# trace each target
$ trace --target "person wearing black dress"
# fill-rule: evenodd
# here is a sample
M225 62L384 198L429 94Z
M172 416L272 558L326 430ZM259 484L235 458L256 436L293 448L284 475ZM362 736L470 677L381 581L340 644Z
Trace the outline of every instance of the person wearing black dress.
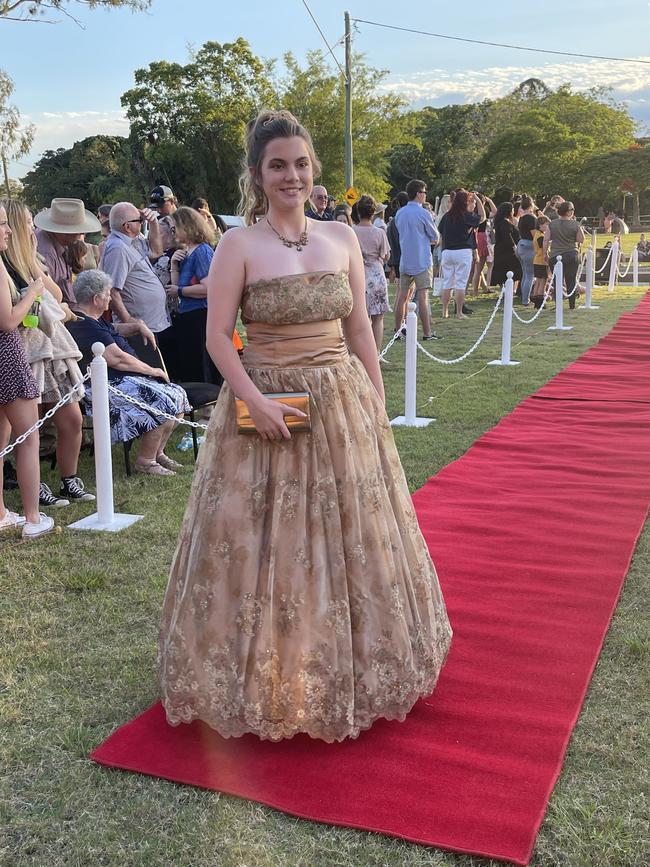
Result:
M519 232L515 224L514 207L511 202L505 202L499 205L494 220L494 234L495 238L494 253L494 261L491 279L491 285L503 285L507 278L507 272L512 270L515 287L522 276L522 268L521 263L516 253L517 244L520 239Z

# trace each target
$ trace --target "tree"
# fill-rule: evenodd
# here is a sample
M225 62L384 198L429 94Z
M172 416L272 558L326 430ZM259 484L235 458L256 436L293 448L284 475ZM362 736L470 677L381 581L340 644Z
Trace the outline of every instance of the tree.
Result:
M240 38L231 43L206 42L185 65L160 60L135 71L136 86L125 93L121 100L131 124L131 145L139 176L143 184L164 183L172 187L180 198L185 201L202 194L217 208L232 212L238 199L237 179L241 170L245 124L263 107L276 107L277 95L270 79L272 65L255 56L246 40Z
M575 191L580 171L584 162L582 154L590 148L591 140L582 133L572 131L571 127L540 108L531 108L521 113L507 129L493 140L471 170L471 177L486 184L495 189L500 186L508 186L515 190L539 193L551 191L560 185L568 196Z
M0 0L0 18L17 21L39 20L46 21L45 16L53 10L62 12L63 14L76 20L72 14L67 11L68 7L84 7L92 9L98 7L106 7L113 8L121 6L125 6L137 11L145 10L151 6L152 0Z
M21 199L23 196L23 184L18 180L9 177L8 182L8 198L16 198ZM7 190L7 185L5 185L5 193Z
M17 107L8 102L15 88L13 82L7 74L0 70L0 159L3 168L5 190L8 197L12 195L7 166L8 161L26 156L31 148L35 132L33 123L26 126L21 125L21 117Z
M280 88L281 105L294 113L310 132L315 148L323 167L321 179L327 190L339 198L345 191L344 148L345 99L343 76L329 64L322 51L312 51L307 54L306 66L302 68L291 53L285 55L284 60L288 73ZM390 165L389 155L392 145L407 142L408 132L403 123L402 109L406 104L402 98L391 94L380 94L377 89L388 72L368 66L361 55L354 55L352 66L352 96L354 184L361 192L370 194L380 201L385 199L390 191L390 185L386 178Z
M640 193L650 190L650 144L644 147L634 145L624 150L614 151L591 158L584 166L580 179L581 185L587 194L599 198L601 203L607 198L619 195L632 194L633 208L632 223L638 226L640 222Z
M25 200L35 210L49 205L52 198L63 195L82 199L88 209L95 210L101 203L110 203L122 200L140 201L146 191L139 188L132 174L129 140L123 137L98 135L87 138L74 144L72 148L46 151L30 172L23 179Z
M567 84L551 91L541 80L532 78L523 82L506 96L473 104L430 107L411 113L415 118L413 147L409 151L411 159L419 159L418 150L422 155L422 164L430 169L432 177L428 182L430 190L441 193L457 186L471 184L493 190L500 186L536 194L561 192L578 197L580 172L587 160L600 153L629 146L633 141L634 123L624 107L613 103L603 88L575 94ZM397 180L391 170L390 180L394 185Z
M494 185L499 183L536 194L546 194L561 191L565 196L578 197L581 193L581 172L589 159L614 149L626 147L634 142L634 122L625 109L608 101L606 91L596 88L584 93L573 93L568 85L562 85L555 91L549 91L517 103L517 91L505 98L510 107L518 107L512 119L490 138L483 153L469 171L470 178L477 182L486 181Z

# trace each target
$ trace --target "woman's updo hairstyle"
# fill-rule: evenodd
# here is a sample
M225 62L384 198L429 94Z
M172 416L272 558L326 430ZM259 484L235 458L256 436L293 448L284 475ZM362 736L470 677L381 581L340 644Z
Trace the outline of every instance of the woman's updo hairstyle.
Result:
M313 176L317 177L321 170L320 162L316 156L310 134L298 121L293 114L285 110L262 110L255 119L248 123L245 136L245 164L239 180L240 194L239 213L248 225L254 224L257 218L265 214L268 209L268 202L261 185L260 170L267 144L274 139L300 137L305 141L313 169Z
M357 211L360 219L372 219L376 211L376 203L374 198L369 195L365 194L360 197L357 203Z

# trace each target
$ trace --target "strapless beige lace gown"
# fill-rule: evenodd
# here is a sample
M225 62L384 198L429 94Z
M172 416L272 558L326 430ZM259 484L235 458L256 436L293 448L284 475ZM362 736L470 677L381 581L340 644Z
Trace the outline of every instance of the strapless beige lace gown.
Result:
M308 391L312 396L312 432L294 434L291 440L271 443L253 435L237 435L232 391L225 385L213 413L197 465L164 603L159 643L158 668L163 703L171 725L201 719L226 737L250 732L273 741L303 732L328 742L356 736L380 717L403 720L415 701L433 691L451 641L451 630L436 574L418 525L385 410L360 361L347 352L340 321L352 311L352 295L346 274L319 273L273 279L247 286L241 305L248 336L243 365L261 392Z

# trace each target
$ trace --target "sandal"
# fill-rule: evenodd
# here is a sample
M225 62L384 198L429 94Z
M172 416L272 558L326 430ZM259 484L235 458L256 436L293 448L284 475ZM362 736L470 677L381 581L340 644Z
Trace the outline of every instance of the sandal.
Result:
M174 476L176 473L158 464L156 460L151 460L144 463L135 462L134 469L136 473L149 474L160 476Z
M159 465L169 470L173 470L181 468L184 466L182 463L176 461L165 454L162 453L157 456L156 461Z

